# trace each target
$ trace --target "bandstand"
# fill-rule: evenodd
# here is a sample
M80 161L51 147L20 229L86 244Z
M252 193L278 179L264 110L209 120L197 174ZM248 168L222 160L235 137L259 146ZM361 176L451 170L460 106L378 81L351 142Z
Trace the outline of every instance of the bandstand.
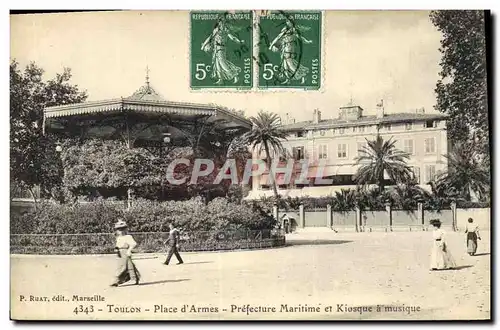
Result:
M146 83L130 96L112 99L49 107L44 110L44 129L46 133L61 137L84 139L94 137L105 139L122 139L129 148L137 147L154 148L162 145L166 135L170 139L169 143L175 146L184 146L188 145L196 148L203 145L224 148L235 137L240 135L251 128L251 122L234 112L219 106L213 105L166 101L151 85L147 76Z
M191 147L196 156L203 157L215 157L226 154L233 139L251 129L251 122L234 111L216 105L204 104L197 104L165 100L150 84L148 75L145 84L128 97L48 107L44 111L44 133L53 136L56 140L71 139L77 139L81 141L92 138L120 140L124 142L128 148L141 147L161 157L163 151L175 147ZM129 188L129 203L131 198Z

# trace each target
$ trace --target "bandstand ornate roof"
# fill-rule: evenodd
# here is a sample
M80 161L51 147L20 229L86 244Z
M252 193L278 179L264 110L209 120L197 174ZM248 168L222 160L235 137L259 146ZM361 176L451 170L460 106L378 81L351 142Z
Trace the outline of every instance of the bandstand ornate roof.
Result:
M202 120L206 123L215 123L223 129L251 129L251 121L237 114L215 105L167 101L152 88L146 76L146 84L141 87L130 96L113 99L94 101L49 107L44 110L45 129L54 130L60 130L66 128L70 122L91 122L96 123L106 119L127 116L135 120L142 120L153 121L158 120L158 124L166 119L170 122L194 122Z

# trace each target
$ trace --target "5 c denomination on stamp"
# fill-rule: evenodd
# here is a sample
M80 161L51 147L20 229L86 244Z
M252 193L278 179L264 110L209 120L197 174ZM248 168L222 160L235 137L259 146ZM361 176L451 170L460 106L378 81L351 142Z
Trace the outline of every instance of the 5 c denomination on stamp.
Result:
M191 53L190 64L191 68L190 83L192 89L218 88L241 89L251 89L253 85L252 75L253 71L252 51L253 47L253 11L222 12L212 11L203 11L201 12L191 12L190 16L191 20Z
M259 39L259 53L258 57L259 69L258 87L264 89L273 88L295 88L316 90L321 88L321 73L322 11L271 11L264 15L260 16L258 27Z

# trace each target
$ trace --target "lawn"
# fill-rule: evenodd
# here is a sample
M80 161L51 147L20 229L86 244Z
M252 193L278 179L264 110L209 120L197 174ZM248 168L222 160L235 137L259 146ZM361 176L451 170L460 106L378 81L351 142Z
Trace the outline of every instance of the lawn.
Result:
M170 266L162 265L164 255L135 255L136 263L142 274L142 284L137 286L110 287L116 267L116 256L37 256L11 255L11 318L30 319L156 319L162 320L185 319L337 319L490 319L490 243L488 231L482 234L477 256L471 257L465 252L465 233L448 233L450 249L459 266L457 270L430 272L429 267L431 232L400 232L396 233L315 233L293 234L286 238L290 246L267 250L212 253L183 253L185 264L176 266L175 256ZM75 295L83 296L105 301L73 301ZM44 298L50 301L30 301Z

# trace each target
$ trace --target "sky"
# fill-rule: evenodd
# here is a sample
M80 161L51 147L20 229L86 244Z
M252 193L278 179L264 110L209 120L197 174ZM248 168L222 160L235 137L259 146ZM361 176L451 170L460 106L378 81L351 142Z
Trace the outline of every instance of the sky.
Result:
M102 100L129 96L144 83L147 65L152 86L167 100L179 102L213 103L244 111L249 117L261 110L271 111L283 116L286 112L297 121L312 119L314 109L320 109L323 118L337 118L339 107L347 104L352 99L354 103L362 107L365 115L375 114L376 104L383 98L386 113L411 112L424 106L426 112L433 113L436 98L434 89L439 76L441 55L439 49L441 35L430 22L427 11L328 11L324 12L323 37L323 87L321 91L302 91L298 90L247 92L191 91L189 85L190 66L189 61L189 11L130 11L126 12L76 13L25 15L11 16L11 59L15 59L23 66L33 61L45 70L47 80L66 67L72 68L72 82L88 92L89 100Z

